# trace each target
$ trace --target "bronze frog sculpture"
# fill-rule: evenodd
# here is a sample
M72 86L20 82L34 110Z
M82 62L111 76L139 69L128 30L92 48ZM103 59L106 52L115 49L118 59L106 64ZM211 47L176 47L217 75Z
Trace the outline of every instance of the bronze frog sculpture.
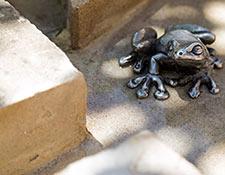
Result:
M213 69L218 68L218 69L223 67L222 60L215 56L215 50L207 46L214 42L216 38L214 34L204 27L192 24L180 24L170 26L166 29L164 34L161 37L157 38L157 33L153 28L149 27L144 28L134 34L132 38L132 51L129 55L119 59L119 65L122 67L133 65L134 72L139 73L144 73L144 75L139 76L129 81L127 86L132 89L136 88L140 85L140 90L137 90L137 97L141 99L149 97L150 88L153 84L156 88L154 95L157 100L164 100L170 97L165 85L167 84L173 87L185 85L191 82L193 83L188 93L191 98L197 98L200 94L200 86L203 84L207 85L210 93L215 94L219 93L219 88L211 76ZM167 77L160 72L163 68L163 67L176 73L177 77Z

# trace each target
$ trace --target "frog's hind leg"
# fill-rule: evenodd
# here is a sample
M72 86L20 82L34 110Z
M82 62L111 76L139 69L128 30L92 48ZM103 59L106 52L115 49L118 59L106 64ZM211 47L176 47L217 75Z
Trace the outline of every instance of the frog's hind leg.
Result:
M194 24L177 24L179 25L175 25L169 26L166 30L166 31L177 30L186 30L190 32L200 39L205 45L211 44L215 42L216 37L214 33L213 33L208 29L198 25Z
M215 34L211 33L213 32L207 31L198 31L194 32L191 32L200 39L200 40L204 43L202 44L209 45L215 42L216 37Z
M150 27L146 27L142 29L134 33L134 34L131 41L133 51L128 55L120 58L119 61L119 65L122 67L127 67L131 65L133 66L133 69L135 73L140 73L144 68L146 64L144 63L146 62L145 57L150 55L153 51L154 53L154 45L156 41L157 37L157 33L156 32L153 28Z

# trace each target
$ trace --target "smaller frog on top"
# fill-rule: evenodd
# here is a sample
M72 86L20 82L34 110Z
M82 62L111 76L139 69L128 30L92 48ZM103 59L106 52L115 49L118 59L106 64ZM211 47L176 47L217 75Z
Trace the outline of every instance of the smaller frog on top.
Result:
M207 46L215 42L215 35L206 28L192 24L180 24L170 26L166 29L164 34L161 37L157 38L157 33L153 28L149 27L144 28L134 34L132 38L132 51L129 55L119 59L119 65L122 67L126 67L132 65L135 73L144 73L144 75L139 76L129 81L127 86L132 89L140 87L137 91L137 97L141 99L149 97L150 88L153 84L156 88L154 95L157 100L164 100L170 97L165 85L167 84L173 87L185 85L189 83L193 83L188 93L191 98L197 98L200 94L200 87L203 83L208 87L209 91L212 95L219 93L219 88L211 76L212 70L216 68L219 69L223 67L222 61L215 54L215 50ZM177 76L167 77L159 71L164 68L176 73Z

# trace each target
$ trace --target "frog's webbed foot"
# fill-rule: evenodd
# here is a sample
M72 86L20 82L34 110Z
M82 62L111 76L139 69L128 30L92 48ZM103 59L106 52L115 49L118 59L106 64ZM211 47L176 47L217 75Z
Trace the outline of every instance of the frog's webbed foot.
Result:
M143 57L141 58L136 60L136 61L133 66L133 70L135 73L139 73L144 69L145 61Z
M194 81L194 82L188 93L190 97L194 99L200 96L201 93L200 88L202 84L205 84L208 88L210 93L214 95L218 94L220 90L219 89L215 82L210 76L206 75L202 77Z
M141 87L136 93L138 98L141 99L147 98L149 95L149 93L151 85L155 85L156 89L155 93L154 94L155 98L159 100L165 100L169 98L169 94L164 85L162 79L159 75L156 75L148 73L149 74L143 75L145 76L140 76L136 78L129 81L127 85L128 87L132 89L136 88L141 85Z

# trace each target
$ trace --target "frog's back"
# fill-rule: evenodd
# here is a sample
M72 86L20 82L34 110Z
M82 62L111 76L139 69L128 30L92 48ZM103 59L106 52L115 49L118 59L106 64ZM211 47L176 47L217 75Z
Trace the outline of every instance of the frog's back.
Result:
M169 42L173 41L171 40L176 40L180 45L180 47L182 47L186 45L188 45L194 42L199 42L199 39L194 35L190 32L189 31L180 29L181 30L176 30L170 31L167 33L166 33L159 38L157 44L157 51L162 52L166 52L167 47Z

